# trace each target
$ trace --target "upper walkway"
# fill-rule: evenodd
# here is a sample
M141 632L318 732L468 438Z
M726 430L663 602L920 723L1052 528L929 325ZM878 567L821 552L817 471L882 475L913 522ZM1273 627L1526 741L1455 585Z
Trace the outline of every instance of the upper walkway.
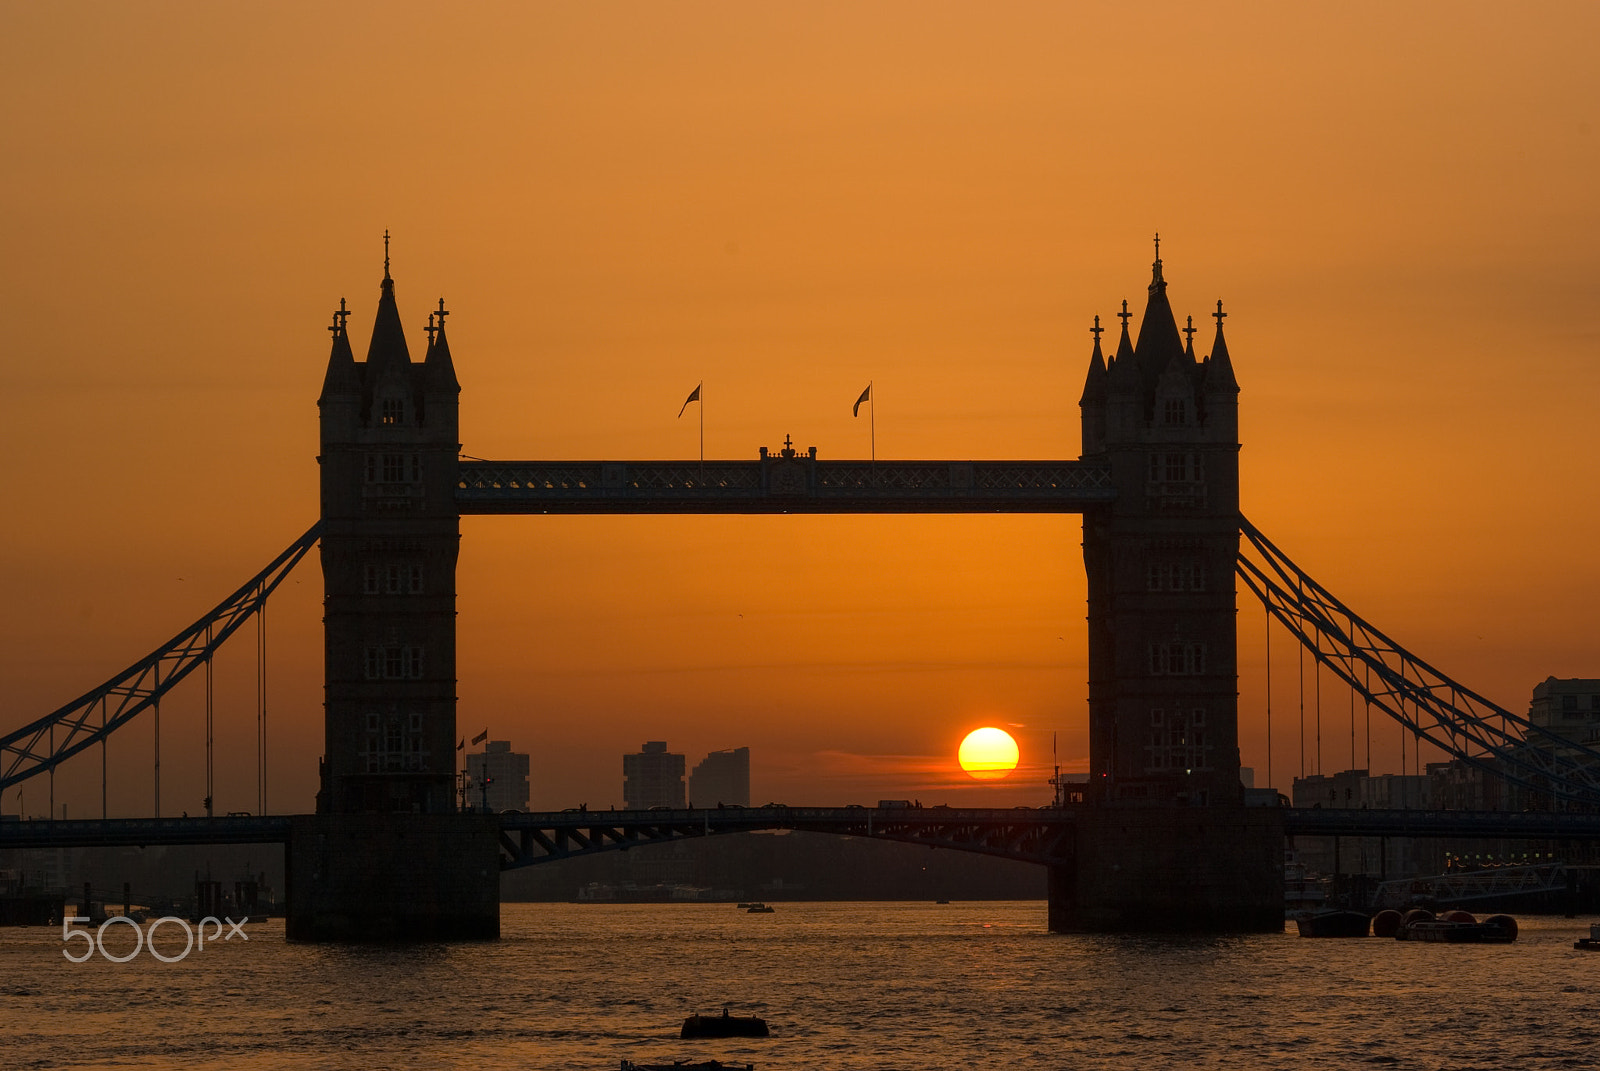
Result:
M455 500L462 515L523 513L594 514L976 513L1075 513L1117 497L1109 466L1095 461L823 461L789 450L750 461L460 461Z

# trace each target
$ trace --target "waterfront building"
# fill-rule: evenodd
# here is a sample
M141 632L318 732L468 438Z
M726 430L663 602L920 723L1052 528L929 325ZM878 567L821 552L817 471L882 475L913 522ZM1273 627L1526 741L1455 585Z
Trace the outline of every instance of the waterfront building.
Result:
M1561 679L1551 676L1534 687L1527 717L1534 724L1550 730L1571 742L1592 747L1600 743L1600 679Z
M485 808L493 814L510 810L523 811L528 810L530 793L529 784L530 754L512 752L510 741L487 741L485 752L469 753L466 758L467 780L467 806L474 808Z
M689 786L689 801L700 807L731 806L746 807L750 805L750 767L748 746L710 752L691 772Z
M1368 771L1364 769L1352 769L1329 775L1318 774L1295 778L1292 784L1292 806L1299 808L1319 807L1348 809L1360 807L1363 784L1368 778Z
M1584 678L1558 678L1551 676L1533 687L1527 718L1540 732L1530 731L1523 747L1546 754L1543 765L1555 758L1586 763L1591 761L1586 751L1600 749L1600 679ZM1511 786L1509 803L1512 810L1566 810L1574 807L1573 801L1560 799L1534 785Z
M1386 879L1436 872L1441 858L1435 846L1407 837L1368 838L1296 837L1295 852L1308 873L1320 875L1365 874ZM1351 769L1327 775L1311 775L1293 780L1291 799L1295 807L1341 809L1428 809L1431 805L1436 769L1449 764L1430 764L1427 775L1384 774L1372 775L1365 769Z
M684 777L686 764L684 755L668 753L665 741L652 741L644 743L640 752L623 756L624 783L623 787L624 805L626 809L648 809L654 807L684 808L686 804Z

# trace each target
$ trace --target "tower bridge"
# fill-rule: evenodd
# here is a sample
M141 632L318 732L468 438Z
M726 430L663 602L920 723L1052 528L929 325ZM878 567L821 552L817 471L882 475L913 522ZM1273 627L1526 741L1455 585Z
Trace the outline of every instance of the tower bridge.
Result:
M1196 356L1193 319L1179 332L1158 249L1137 336L1124 300L1117 346L1106 356L1098 316L1081 400L1082 456L1071 460L830 460L791 443L742 461L486 461L461 455L458 382L442 300L429 317L423 359L411 358L387 261L365 361L355 361L344 304L333 317L331 350L319 400L321 522L209 615L121 676L0 739L0 789L46 771L108 736L166 693L259 608L290 567L317 542L324 579L325 740L314 816L6 824L0 843L196 843L227 840L281 841L287 845L291 936L324 940L401 933L438 937L497 935L499 870L595 852L751 829L790 828L906 840L1028 860L1049 867L1049 924L1053 930L1135 929L1183 923L1200 929L1275 930L1282 927L1281 845L1286 832L1369 835L1465 828L1462 820L1326 811L1310 815L1244 805L1238 744L1236 574L1298 641L1373 706L1448 753L1577 808L1600 810L1600 752L1560 739L1459 685L1378 632L1287 559L1240 515L1238 385L1225 337L1222 301L1208 354ZM996 513L1082 513L1087 590L1090 775L1081 804L1044 810L884 812L857 808L499 816L455 812L456 562L463 514L581 514ZM1497 836L1595 836L1583 817L1552 822L1503 816L1466 825Z

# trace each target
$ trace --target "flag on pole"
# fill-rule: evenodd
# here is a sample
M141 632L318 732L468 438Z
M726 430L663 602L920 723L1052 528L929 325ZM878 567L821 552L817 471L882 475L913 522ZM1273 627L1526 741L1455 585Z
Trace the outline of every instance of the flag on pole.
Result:
M466 745L465 738L462 738L458 744L457 751L463 750Z
M870 401L871 389L871 383L860 395L853 408L853 417L859 417L859 409L863 403Z
M702 383L697 385L687 398L680 410L679 419L686 410L688 404L701 400L701 389L703 385L703 380Z
M475 745L487 740L489 732L486 728L485 730L473 737L470 742Z

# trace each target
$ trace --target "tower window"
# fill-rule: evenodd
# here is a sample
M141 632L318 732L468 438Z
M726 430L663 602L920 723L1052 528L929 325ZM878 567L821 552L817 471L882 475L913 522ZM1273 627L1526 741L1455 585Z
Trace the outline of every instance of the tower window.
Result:
M404 416L404 402L400 399L390 398L382 400L381 411L381 423L385 425L394 425L402 423Z
M1163 423L1167 425L1183 425L1187 423L1187 402L1182 399L1169 399L1165 401L1163 416Z
M388 483L419 482L421 478L420 454L384 453L382 454L370 454L366 456L365 479L367 483Z
M1172 643L1150 644L1149 651L1149 673L1156 676L1196 676L1205 674L1205 657L1206 649L1204 644Z
M365 647L364 656L364 676L368 679L420 679L423 675L423 649L419 646Z
M1180 562L1160 561L1147 563L1147 591L1206 591L1206 573L1204 563L1198 560L1178 561Z

